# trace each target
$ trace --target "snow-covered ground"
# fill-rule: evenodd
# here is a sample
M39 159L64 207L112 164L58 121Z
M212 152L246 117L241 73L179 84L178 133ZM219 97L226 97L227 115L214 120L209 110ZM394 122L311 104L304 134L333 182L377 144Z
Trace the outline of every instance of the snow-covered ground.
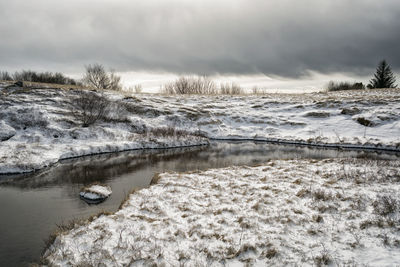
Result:
M170 124L141 124L147 120L144 116L139 122L138 115L131 116L127 110L119 106L123 101L111 101L109 110L104 117L89 127L83 127L72 113L71 101L79 96L79 91L75 90L49 89L31 89L13 88L15 89L0 89L0 174L24 172L29 172L48 166L62 159L86 155L135 149L176 147L208 144L208 140L202 137L186 134L163 133L162 129ZM106 98L121 98L124 96L109 94ZM152 132L155 128L159 132Z
M139 100L146 105L148 109L156 109L161 115L150 120L146 119L148 123L163 123L172 121L175 125L200 130L212 138L226 138L239 139L243 138L297 140L320 143L343 143L363 145L382 145L400 147L400 89L387 89L383 90L370 90L348 91L297 95L283 94L231 96L186 96L185 97L142 95Z
M140 266L144 265L177 266L230 266L253 265L260 266L317 265L355 266L359 265L378 266L395 266L400 258L400 213L400 162L339 159L321 160L274 160L258 167L234 167L187 173L166 173L159 175L157 183L148 188L133 193L118 212L112 215L103 215L86 224L59 235L45 253L43 260L53 266Z
M184 146L207 143L204 138L193 136L153 135L150 130L161 127L170 127L191 132L200 132L211 138L295 140L311 143L326 144L351 144L400 148L400 89L350 91L296 95L285 94L229 96L171 96L143 94L130 97L122 94L107 92L105 94L112 104L106 118L87 128L77 124L75 119L71 114L71 100L78 96L77 90L43 89L0 89L0 96L0 148L0 173L32 171L54 163L60 159L96 153L109 152L131 149Z

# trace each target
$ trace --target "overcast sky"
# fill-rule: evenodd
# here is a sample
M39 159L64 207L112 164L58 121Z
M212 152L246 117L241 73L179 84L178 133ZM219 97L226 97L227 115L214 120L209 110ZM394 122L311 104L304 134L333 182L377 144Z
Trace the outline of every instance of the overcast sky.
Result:
M385 58L397 73L400 67L400 2L396 0L301 0L148 0L139 1L129 0L37 0L33 1L19 0L0 0L0 70L34 69L75 73L83 72L85 64L97 62L121 72L146 72L183 74L262 75L296 79L306 75L311 71L327 75L331 73L344 73L358 77L371 75L379 60Z

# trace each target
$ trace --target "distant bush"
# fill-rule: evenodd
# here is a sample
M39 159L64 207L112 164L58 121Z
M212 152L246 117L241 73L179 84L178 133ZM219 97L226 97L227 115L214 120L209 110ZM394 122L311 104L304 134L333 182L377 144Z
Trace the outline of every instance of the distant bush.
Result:
M1 71L0 74L0 80L7 81L12 81L13 79L11 75L6 71Z
M141 84L138 84L134 86L134 89L135 93L141 93L143 89L143 88Z
M89 65L85 66L86 72L82 80L84 84L90 87L93 87L97 89L105 89L118 91L122 90L121 77L116 75L114 71L106 72L104 66L96 63L97 64Z
M266 94L267 92L267 90L262 88L257 87L259 86L256 86L252 87L252 93L255 94Z
M181 77L173 82L165 85L161 88L161 92L167 94L191 94L212 95L223 94L227 95L231 95L244 94L244 89L239 85L235 83L221 83L219 89L211 79L206 76L200 76L198 77Z
M2 78L4 78L4 80L8 80L23 81L43 83L57 84L70 85L80 85L79 82L78 82L71 78L67 77L63 74L58 72L52 73L54 72L38 72L30 70L21 70L23 71L18 71L16 72L12 75L8 74L8 72L2 72Z
M228 83L224 84L221 84L220 87L220 92L221 94L230 95L235 95L244 94L244 92L243 88L239 85L235 83Z
M171 83L167 84L162 87L162 93L171 94L217 94L217 89L214 82L206 76L202 76L198 77L181 77L175 81Z
M71 100L71 112L74 117L81 123L83 127L87 127L93 124L100 119L104 118L108 111L108 107L110 106L110 101L104 96L95 92L91 91L79 90L77 96Z
M125 87L124 90L129 92L142 93L143 89L142 85L140 84L136 84L136 85Z
M330 91L350 90L358 90L365 89L365 87L363 83L359 82L352 83L348 82L338 82L330 81L327 86L327 90Z

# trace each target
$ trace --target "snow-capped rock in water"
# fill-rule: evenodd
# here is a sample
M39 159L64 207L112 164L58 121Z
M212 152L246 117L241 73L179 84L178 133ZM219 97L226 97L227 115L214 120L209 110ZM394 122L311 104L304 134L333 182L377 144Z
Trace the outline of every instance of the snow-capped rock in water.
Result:
M80 193L80 197L88 203L91 204L96 204L101 202L108 198L111 195L112 191L110 186L104 185L96 184L83 188Z
M3 121L0 121L0 141L5 141L9 139L15 135L16 133L15 129L7 124Z

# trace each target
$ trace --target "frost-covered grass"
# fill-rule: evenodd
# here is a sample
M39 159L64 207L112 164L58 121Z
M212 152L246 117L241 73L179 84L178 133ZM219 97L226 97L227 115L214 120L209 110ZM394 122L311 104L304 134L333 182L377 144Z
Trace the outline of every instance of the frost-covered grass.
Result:
M128 101L137 101L133 98L124 99L124 95L107 92L101 97L110 103L106 113L93 124L88 127L84 127L73 109L74 100L81 95L80 90L49 89L10 88L0 90L0 174L9 173L28 172L48 166L62 159L86 155L135 149L154 148L162 148L199 145L203 145L208 143L207 139L184 130L174 129L170 123L164 122L156 125L146 123L146 116L153 116L153 114L139 113L129 107Z
M189 133L201 133L210 138L293 140L316 144L350 144L360 146L400 148L400 90L396 89L364 90L297 95L281 94L260 95L218 96L175 96L140 94L133 97L113 92L106 92L105 96L110 102L110 111L100 120L88 127L83 127L71 113L72 100L78 95L78 90L54 89L0 89L0 141L0 173L32 171L49 165L63 158L73 157L90 154L134 149L185 146L208 143L206 139Z
M154 264L168 266L234 266L246 264L264 266L303 265L358 265L391 266L397 264L400 257L400 206L400 162L339 159L325 160L275 160L258 167L234 167L187 173L163 173L157 179L157 184L133 193L116 214L99 216L86 225L77 226L60 234L44 254L43 262L57 266L96 266L100 265L115 266L138 266Z

